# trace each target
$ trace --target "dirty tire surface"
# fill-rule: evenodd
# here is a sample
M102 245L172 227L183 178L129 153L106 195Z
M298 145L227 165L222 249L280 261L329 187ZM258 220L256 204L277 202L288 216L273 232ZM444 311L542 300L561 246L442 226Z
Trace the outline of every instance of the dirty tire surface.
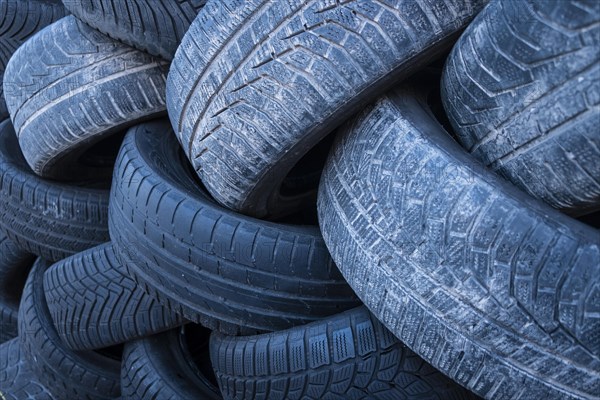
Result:
M145 0L63 0L65 7L80 20L109 36L139 49L168 60L172 59L178 46L191 23L205 4L207 0L179 0L167 1Z
M162 115L166 109L165 91L168 63L141 51L116 41L82 23L71 15L56 22L37 34L17 50L7 66L4 77L5 98L24 155L29 164L38 175L60 180L87 178L97 179L99 175L110 176L118 146L110 142L110 136L142 120ZM104 149L99 144L104 139Z
M176 329L126 344L123 356L122 371L122 399L141 400L161 399L170 400L194 400L198 399L217 400L222 398L217 386L211 382L205 371L207 367L211 374L209 357L193 359L200 353L208 353L209 330L195 330L193 334L195 342L191 348L185 337L186 332L190 330L189 325L182 329Z
M600 393L600 345L598 308L600 291L600 233L531 198L473 160L443 129L429 112L423 91L399 88L362 112L360 116L346 125L337 139L321 180L318 205L321 228L331 254L352 287L373 313L402 341L427 361L460 384L485 397L520 399L537 398L590 398Z
M167 104L173 127L188 157L208 190L218 202L232 209L258 217L274 217L294 210L307 201L314 201L315 190L287 192L282 182L293 166L330 131L396 81L405 77L447 49L456 35L486 3L482 0L435 1L403 0L390 5L384 2L350 0L343 3L320 0L296 1L249 0L251 1L209 2L192 24L176 54L169 75L167 87Z
M65 184L43 179L34 174L23 157L12 124L8 120L0 123L0 205L0 230L20 248L49 260L55 261L105 242L109 240L108 229L108 202L109 192L108 183L92 182L84 182Z
M444 105L459 141L473 155L517 186L554 207L574 215L584 214L600 208L600 132L598 125L600 110L600 64L597 57L600 44L600 4L596 1L554 1L528 0L524 1L494 1L481 13L460 38L447 61L442 84Z
M24 358L19 339L15 338L0 345L0 397L4 400L53 400L52 396L42 384L38 380L31 368L28 361Z
M183 318L162 306L153 298L146 294L128 274L125 267L116 258L111 244L107 243L67 258L51 266L45 274L44 279L45 295L49 310L60 338L72 349L93 349L111 346L166 330L183 324Z
M41 29L64 16L67 13L59 0L0 0L0 83L2 80L6 66L10 58L17 48L23 44L27 39ZM3 85L0 84L0 120L8 117L8 111L4 98Z
M137 282L163 304L190 320L229 334L276 330L303 324L357 306L358 301L351 289L345 282L329 255L317 226L298 226L260 221L225 209L212 200L195 179L166 119L131 128L124 141L117 162L111 194L110 231L115 251Z
M24 290L19 312L19 335L24 356L40 381L52 394L56 399L73 400L97 400L112 399L120 395L120 361L105 356L92 351L72 351L61 340L53 325L44 296L43 280L44 272L50 264L39 258L33 267Z
M311 324L273 333L246 337L231 337L215 334L211 335L210 351L215 373L225 399L244 399L267 398L272 400L333 398L338 399L448 399L477 399L472 394L446 377L405 346L363 306Z

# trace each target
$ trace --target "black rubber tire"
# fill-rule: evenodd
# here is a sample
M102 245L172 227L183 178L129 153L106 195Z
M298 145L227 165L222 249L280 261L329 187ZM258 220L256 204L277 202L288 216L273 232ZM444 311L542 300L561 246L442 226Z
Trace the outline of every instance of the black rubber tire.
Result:
M67 13L59 0L0 0L0 83L2 80L6 66L10 58L16 49L21 45L31 36L48 25L64 16ZM3 93L3 85L0 84L0 120L4 120L9 116Z
M457 400L477 398L432 367L398 340L363 306L311 324L273 333L247 337L229 337L218 334L211 335L210 356L224 399L268 399L272 400L303 399L404 399Z
M0 230L14 242L19 248L52 261L58 260L105 242L109 240L108 227L108 216L109 182L85 182L64 184L40 178L33 173L22 156L12 124L8 120L0 123L0 199Z
M31 368L28 362L23 355L18 337L0 345L0 398L3 400L53 400L53 398L46 388L40 383Z
M314 203L316 187L289 194L282 185L285 177L302 156L349 116L372 100L392 83L405 77L445 51L457 34L485 4L485 0L428 1L420 0L404 0L388 4L351 0L342 3L325 0L295 1L247 0L226 3L209 2L191 26L174 58L167 85L167 104L172 124L187 155L208 190L218 202L235 210L258 217L272 217L295 211L306 201Z
M21 295L29 270L32 265L35 258L34 256L20 249L9 239L2 233L0 233L0 343L5 342L17 336L18 332L18 311Z
M229 334L276 330L303 324L356 306L359 302L331 260L317 227L279 224L257 220L225 209L213 201L196 180L166 119L140 125L131 129L125 138L117 161L111 194L109 228L115 251L136 281L163 304L192 321Z
M35 173L41 176L60 180L89 178L96 179L100 176L110 176L119 144L110 142L110 136L142 120L165 114L166 106L165 91L168 63L129 46L116 41L82 23L71 15L54 23L30 39L16 51L7 66L4 77L5 98L24 156ZM94 146L104 139L104 148L100 154Z
M183 328L173 330L126 344L123 356L121 382L123 399L140 400L174 400L221 399L218 387L211 380L212 373L208 351L209 331L197 326L193 328L189 325ZM194 329L193 338L187 338L189 329ZM189 339L195 348L189 348Z
M184 323L183 318L172 311L162 306L143 291L127 273L125 266L117 261L111 244L107 243L75 255L56 263L46 271L44 278L45 295L49 310L60 338L71 348L79 350L108 347L141 337L147 336L180 326Z
M30 363L32 369L42 384L55 397L62 400L112 399L120 395L120 361L108 357L92 351L74 351L68 348L60 339L54 327L44 296L43 277L46 270L50 264L39 258L34 264L24 290L19 312L19 335L23 352L26 360Z
M139 49L168 60L172 59L178 46L190 25L207 0L126 0L63 0L65 7L80 20L109 36Z
M465 387L486 398L515 399L549 399L596 398L600 392L600 301L600 232L566 216L525 194L472 159L440 126L427 108L425 90L398 88L371 105L341 130L322 176L318 206L321 228L328 247L346 279L369 308L398 338L435 367Z
M443 93L444 105L459 141L475 157L520 188L556 208L573 215L581 215L600 208L600 130L598 126L600 110L600 65L598 58L600 43L600 4L596 0L570 1L527 0L523 1L494 1L479 15L459 40L448 59L443 78Z

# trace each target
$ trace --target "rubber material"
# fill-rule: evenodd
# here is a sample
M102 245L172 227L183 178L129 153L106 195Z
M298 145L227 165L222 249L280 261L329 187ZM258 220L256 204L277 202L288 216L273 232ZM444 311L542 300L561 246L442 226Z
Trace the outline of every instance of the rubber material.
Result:
M218 387L212 383L208 374L212 374L208 352L208 342L210 331L206 330L199 330L189 325L185 328L173 330L126 344L123 357L122 372L122 398L134 400L195 400L199 399L214 400L221 399Z
M15 52L5 71L4 84L6 102L25 157L35 173L41 176L60 180L89 178L96 179L100 176L110 176L119 144L111 142L109 137L140 121L165 114L166 105L165 90L168 63L116 41L80 22L73 15L56 22L34 36ZM105 138L104 149L99 143Z
M55 21L63 17L66 13L64 8L59 0L0 0L0 81L2 81L6 66L10 58L16 49L27 39L41 29ZM0 120L3 120L9 116L3 93L3 85L0 85Z
M8 120L0 123L0 199L0 230L14 242L19 248L52 261L58 260L109 240L107 223L108 219L108 210L109 182L94 181L65 184L39 178L32 172L22 155L11 123Z
M414 399L432 399L456 400L477 398L433 368L398 340L364 307L360 307L317 322L283 331L251 337L229 337L217 334L211 335L210 352L215 372L225 399L315 399Z
M320 225L329 250L349 283L368 307L400 340L446 375L483 397L505 399L552 399L597 398L600 391L600 316L598 312L600 289L600 232L566 216L525 194L476 162L437 123L426 105L426 90L399 88L367 108L341 130L322 176L318 205Z
M20 346L20 340L16 338L0 345L0 398L3 400L53 400L53 397L37 379L30 366L23 356Z
M19 335L25 359L29 362L32 369L42 384L55 398L63 400L82 400L111 399L120 395L120 361L108 357L92 351L82 351L76 352L67 348L65 344L61 341L54 327L44 298L43 275L49 264L38 258L33 267L24 290L19 313Z
M569 214L581 215L600 208L600 131L597 124L600 111L600 65L597 60L600 43L600 4L594 0L561 1L527 0L523 1L496 1L491 3L468 28L458 42L448 59L443 78L443 93L444 105L459 140L472 155L528 193Z
M445 51L458 33L485 4L486 0L403 0L392 2L352 0L341 2L327 0L287 1L254 0L238 1L209 2L191 26L174 58L167 85L167 104L173 127L187 155L208 190L219 203L246 214L258 217L274 217L295 211L306 202L314 202L315 189L309 188L304 191L287 191L283 180L296 163L329 132L395 82L401 80Z
M63 0L64 5L71 13L84 22L109 36L139 49L168 60L172 59L176 50L189 26L203 6L207 0L172 0L168 1L154 0Z
M110 209L110 231L115 252L139 284L163 304L192 321L231 334L283 329L295 325L300 325L356 306L359 302L331 260L317 227L280 224L261 221L229 211L215 203L194 179L194 175L174 136L167 119L133 127L125 138L118 158L113 180Z
M22 291L30 268L34 260L34 256L20 249L9 239L2 233L0 233L0 343L5 342L12 338L16 337L18 333L17 329L18 309Z
M146 294L127 273L125 266L117 261L111 244L107 243L80 253L56 263L46 271L44 278L45 295L50 313L61 340L73 349L92 349L113 346L127 341L161 332L183 324L183 318L158 304L154 299Z

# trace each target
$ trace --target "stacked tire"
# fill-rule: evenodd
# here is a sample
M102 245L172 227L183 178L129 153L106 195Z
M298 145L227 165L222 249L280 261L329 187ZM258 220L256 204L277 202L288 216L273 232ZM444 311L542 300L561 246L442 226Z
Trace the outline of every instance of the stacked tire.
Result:
M600 398L600 234L597 221L600 207L600 9L594 1L422 0L370 1L71 0L0 0L3 87L0 137L0 399L350 399L577 399Z

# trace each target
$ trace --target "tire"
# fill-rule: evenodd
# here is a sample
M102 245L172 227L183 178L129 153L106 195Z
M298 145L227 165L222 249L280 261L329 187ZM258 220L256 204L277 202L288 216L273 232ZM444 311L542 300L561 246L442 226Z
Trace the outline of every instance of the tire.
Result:
M211 336L210 353L216 376L225 399L349 399L475 399L476 397L437 371L399 341L363 306L304 326L283 331L251 337L229 337L217 334Z
M126 2L119 0L63 0L65 7L80 20L109 36L139 49L171 61L176 50L189 26L204 5L207 0L186 0L168 1L146 0L130 0Z
M157 399L172 400L221 399L218 388L213 380L208 350L209 331L188 325L184 328L173 330L125 344L122 368L122 399L147 400ZM188 333L189 329L193 331L193 335Z
M458 140L476 158L526 192L571 215L582 215L600 208L600 134L597 116L600 112L600 65L597 60L600 43L600 6L593 0L580 2L528 0L524 1L494 1L478 16L459 40L448 59L443 78L443 94L444 104Z
M139 284L163 304L192 321L229 334L252 334L258 331L276 330L303 324L357 306L358 300L331 260L317 227L279 224L257 220L226 210L214 202L196 181L166 119L133 127L125 138L117 161L111 194L109 226L115 252Z
M53 400L53 398L44 386L40 383L34 374L29 364L25 359L21 350L19 338L16 338L0 345L0 397L4 400Z
M0 231L12 240L19 248L52 261L58 260L105 242L109 240L108 229L108 212L109 182L82 182L67 184L41 179L32 172L22 155L11 123L8 120L0 123L0 199Z
M63 17L66 13L64 8L59 0L30 0L26 1L18 0L0 0L0 81L2 81L6 66L11 56L18 47L23 44L25 40L46 26ZM9 116L3 93L3 85L0 85L0 120L4 120Z
M21 250L9 239L4 234L0 233L0 343L3 343L17 336L18 332L18 309L21 295L27 276L28 272L34 261L34 256L26 252Z
M314 202L316 187L300 191L288 191L283 183L286 176L301 157L338 125L394 82L402 79L445 51L457 34L484 5L484 0L437 1L433 2L406 0L389 5L353 0L344 3L316 0L289 2L252 0L227 3L209 2L191 26L175 56L167 83L167 104L173 127L188 157L208 190L219 203L240 212L258 217L274 217L297 210L305 202Z
M53 325L44 296L43 278L45 271L50 264L39 258L35 263L29 276L24 290L19 313L19 335L23 352L26 360L30 363L32 369L42 384L55 398L63 400L104 399L111 399L120 395L120 361L108 357L92 351L75 351L68 349L60 339Z
M146 294L127 273L126 268L116 260L111 243L107 243L72 256L55 264L46 271L44 278L45 295L50 313L61 340L71 348L77 350L103 348L123 343L127 341L161 332L184 324L181 317L157 303L154 299Z
M140 121L165 114L165 88L168 63L112 39L80 22L73 15L56 22L34 36L15 52L6 69L4 77L5 98L24 156L35 173L41 176L60 180L89 178L96 179L100 176L110 176L118 147L117 139L111 136Z
M330 156L321 181L318 205L320 225L329 250L348 282L373 313L404 343L439 370L465 387L486 398L511 399L555 399L596 398L600 392L600 320L596 312L600 290L600 232L566 216L531 198L476 162L450 138L428 110L424 90L399 88L380 99L343 128Z

